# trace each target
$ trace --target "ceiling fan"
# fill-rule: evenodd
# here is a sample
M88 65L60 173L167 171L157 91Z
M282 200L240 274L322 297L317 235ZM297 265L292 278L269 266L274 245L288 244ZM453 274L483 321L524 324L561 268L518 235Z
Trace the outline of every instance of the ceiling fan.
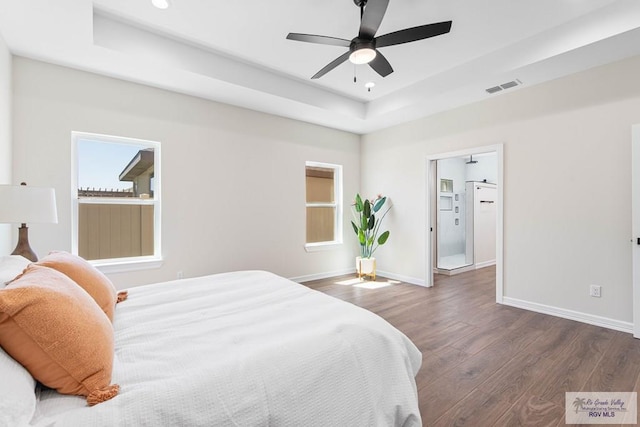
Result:
M328 64L314 75L311 79L318 79L348 59L355 64L369 64L380 76L385 77L393 72L391 65L378 49L384 47L416 41L448 33L451 29L452 21L448 21L424 25L405 29L375 37L388 6L389 0L352 0L360 8L361 22L358 36L350 40L326 36L296 33L289 33L286 38L292 40L320 44L347 47L349 50Z

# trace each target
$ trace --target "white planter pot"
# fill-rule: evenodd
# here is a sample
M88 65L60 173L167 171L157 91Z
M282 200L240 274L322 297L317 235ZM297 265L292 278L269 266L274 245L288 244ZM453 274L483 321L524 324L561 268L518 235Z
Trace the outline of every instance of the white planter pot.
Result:
M370 276L375 280L376 276L376 260L374 257L368 258L356 257L356 270L360 279L363 275Z

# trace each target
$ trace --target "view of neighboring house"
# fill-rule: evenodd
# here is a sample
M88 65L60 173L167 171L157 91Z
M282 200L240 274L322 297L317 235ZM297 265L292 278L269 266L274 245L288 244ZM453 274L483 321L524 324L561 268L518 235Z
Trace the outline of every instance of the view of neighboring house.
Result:
M109 259L152 255L154 247L154 208L150 205L125 203L120 205L117 200L121 198L133 198L148 199L154 197L154 150L151 148L138 151L118 175L118 181L132 182L132 188L123 190L78 188L79 201L83 198L102 198L106 200L102 203L79 203L78 212L78 254L87 259Z
M119 175L119 180L133 182L133 197L140 197L144 198L153 197L154 171L154 153L153 149L145 149L139 151L131 160Z

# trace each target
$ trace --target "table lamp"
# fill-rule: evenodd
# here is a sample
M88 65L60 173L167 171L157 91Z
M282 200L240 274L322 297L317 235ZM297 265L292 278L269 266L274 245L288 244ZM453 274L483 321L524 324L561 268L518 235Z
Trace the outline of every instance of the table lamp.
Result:
M37 257L31 248L28 241L28 230L27 223L58 223L55 196L55 189L49 188L28 186L23 182L20 186L8 185L0 185L0 223L18 223L22 225L19 228L19 237L17 245L12 255L20 255L34 262L37 262Z

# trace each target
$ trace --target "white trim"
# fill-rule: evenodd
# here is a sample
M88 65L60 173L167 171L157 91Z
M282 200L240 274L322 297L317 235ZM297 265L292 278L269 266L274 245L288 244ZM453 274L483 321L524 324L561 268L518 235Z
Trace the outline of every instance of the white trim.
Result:
M497 157L497 183L496 187L497 195L496 224L496 302L502 304L504 297L504 237L504 151L504 147L502 143L495 146Z
M496 265L496 260L489 260L491 261L486 261L481 263L475 264L475 269L479 269L484 268L490 266Z
M155 205L156 203L154 198L150 198L146 199L131 197L127 198L105 197L82 197L80 204L103 204L126 205Z
M124 258L108 260L104 260L88 261L104 274L118 273L141 270L159 268L161 267L163 262L162 258L150 257L134 257L130 258Z
M306 207L322 207L337 208L338 204L339 203L333 202L335 203L327 203L311 202L307 202L306 205Z
M113 204L154 205L154 255L150 257L135 257L112 260L106 264L101 260L96 260L99 265L122 265L116 271L127 271L150 268L147 259L152 259L156 262L162 262L161 250L162 228L162 203L161 142L140 139L83 132L71 131L71 138L71 234L71 252L78 255L78 211L80 203L94 204L98 203ZM81 202L78 197L78 164L77 151L78 141L82 139L105 143L115 143L129 145L140 145L154 148L154 172L155 186L154 197L150 199L132 199L116 198L100 200L96 198L83 198ZM135 269L130 265L138 265Z
M632 303L633 317L633 333L635 338L640 338L640 247L637 243L636 239L640 238L640 124L632 125L632 135L631 158L632 167L631 186L632 192L631 196L632 206L632 230L631 241L632 271L632 286L633 296Z
M517 299L509 297L503 297L503 304L510 306L540 313L563 318L597 326L615 330L627 333L633 333L633 324L631 323L589 314L581 312L560 308L532 302Z
M417 278L393 273L385 271L377 270L376 275L382 277L393 280L397 280L405 283L419 286L424 287L428 287L424 280Z
M300 283L342 276L350 274L356 274L356 268L349 268L343 270L326 273L321 273L290 278L289 280ZM409 284L426 287L424 280L416 278L378 270L375 275L393 280L397 280L407 284Z
M453 276L462 273L475 270L477 268L473 264L469 265L468 265L449 270L445 269L433 268L434 274L439 274L449 276Z
M355 274L356 272L355 267L346 269L327 273L320 273L308 275L289 278L289 280L299 283L303 283L305 282L324 279L341 276L349 274Z
M294 277L288 279L298 283L302 283L310 281L342 276L350 274L356 274L356 268L349 268L344 270L327 273L321 273L303 276ZM407 284L409 284L426 287L424 280L416 278L378 270L375 275L393 280L397 280Z
M504 265L504 190L504 156L503 152L504 148L504 144L497 144L489 146L477 147L451 152L441 153L427 156L425 160L426 197L426 214L425 259L425 280L426 286L433 286L433 268L431 260L433 255L432 240L432 234L430 231L433 226L431 215L431 191L433 187L431 182L432 178L432 163L438 160L457 157L461 157L492 152L496 152L497 162L497 181L496 185L497 193L496 220L496 303L503 303L504 295L504 277L503 273Z
M329 250L334 248L335 246L343 243L343 214L344 210L343 189L343 174L342 165L310 161L305 161L305 181L306 179L306 167L316 167L334 170L334 203L316 203L318 202L305 203L305 213L307 208L328 207L335 208L334 225L334 240L329 242L323 242L305 243L305 250L308 252L313 252L321 250Z
M437 168L432 168L433 161L427 156L425 167L425 177L424 175L426 189L425 230L425 241L423 255L425 262L425 274L424 287L434 287L434 274L435 266L433 260L434 256L433 251L434 241L437 235L437 229L433 233L433 225L434 221L431 203L431 194L435 191L435 199L436 203L435 210L439 209L439 188L437 184L439 178Z
M333 250L339 249L343 246L343 242L317 242L315 243L306 243L304 246L306 252L315 252Z

